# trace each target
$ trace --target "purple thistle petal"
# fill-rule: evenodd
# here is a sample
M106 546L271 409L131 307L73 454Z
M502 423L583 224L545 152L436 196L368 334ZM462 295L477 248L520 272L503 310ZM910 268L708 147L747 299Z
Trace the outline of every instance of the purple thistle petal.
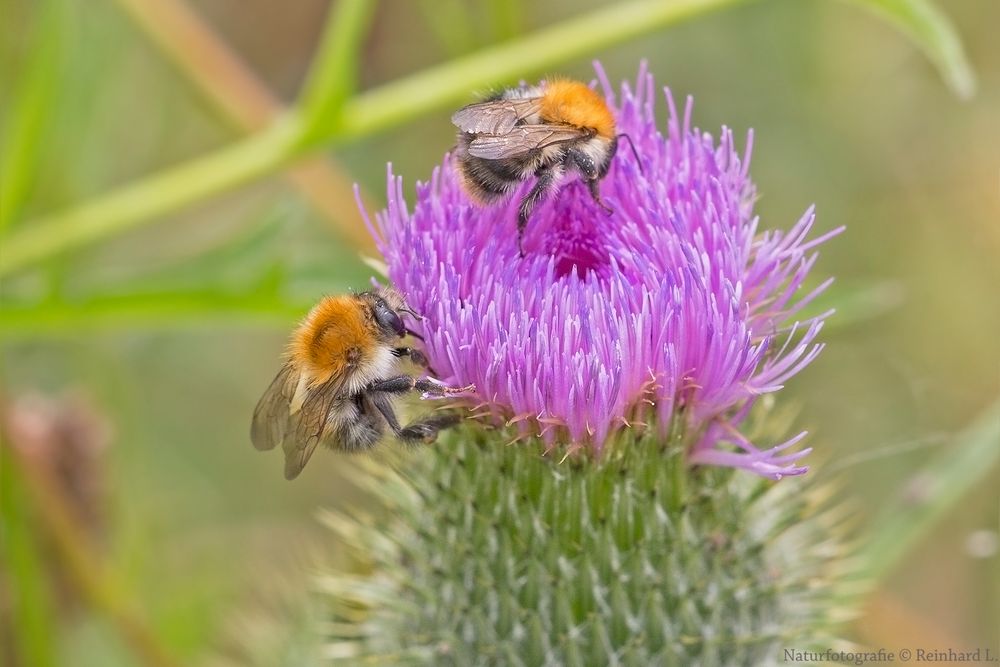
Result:
M739 154L731 130L723 128L718 141L691 126L693 103L688 97L681 115L669 90L664 91L668 113L665 137L656 126L655 83L642 64L635 87L623 83L617 100L604 71L597 65L597 80L616 116L619 131L630 135L643 164L624 146L600 185L601 196L614 211L610 216L598 208L576 175L565 178L558 193L537 205L524 235L525 258L518 255L516 228L517 204L532 184L524 183L508 201L481 209L467 198L448 155L428 183L419 183L412 211L402 194L402 182L389 167L387 208L367 223L389 267L389 277L425 319L413 324L440 379L452 386L476 385L476 413L515 428L520 437L539 436L550 450L601 452L609 438L634 424L655 423L664 434L681 415L687 432L701 434L690 455L690 462L738 467L774 479L807 471L796 463L808 450L781 455L805 434L770 449L758 449L736 431L758 394L776 391L817 356L823 345L816 342L827 314L780 328L829 285L829 281L796 299L817 258L815 247L843 229L808 239L816 218L811 207L789 231L762 230L752 210L756 191L748 175L753 134ZM724 449L727 442L743 451Z

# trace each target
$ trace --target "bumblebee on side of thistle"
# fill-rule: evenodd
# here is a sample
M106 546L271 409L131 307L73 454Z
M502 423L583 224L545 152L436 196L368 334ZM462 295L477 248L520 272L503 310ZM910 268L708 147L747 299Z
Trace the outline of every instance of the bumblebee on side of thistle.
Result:
M471 391L474 387L450 388L428 378L418 379L399 371L400 358L407 357L418 366L427 367L427 358L418 350L399 345L400 340L411 333L400 318L401 313L420 318L394 289L384 288L348 295L326 297L311 310L292 335L286 362L255 407L250 438L258 450L269 450L280 444L285 454L285 478L292 479L299 474L319 444L345 452L365 451L374 447L383 439L387 426L398 439L407 444L432 443L440 430L458 422L458 415L445 413L423 418L403 427L399 422L394 409L395 397L413 391L441 396Z
M569 170L576 170L586 183L595 202L608 214L613 212L601 199L598 186L607 173L617 150L619 137L629 137L617 134L614 116L604 99L583 82L564 79L552 79L536 86L507 89L482 102L465 106L452 116L452 121L459 129L456 153L457 167L467 193L481 204L490 204L505 198L522 182L534 176L538 179L519 205L518 224L518 243L520 251L524 230L534 206L557 189L562 176Z

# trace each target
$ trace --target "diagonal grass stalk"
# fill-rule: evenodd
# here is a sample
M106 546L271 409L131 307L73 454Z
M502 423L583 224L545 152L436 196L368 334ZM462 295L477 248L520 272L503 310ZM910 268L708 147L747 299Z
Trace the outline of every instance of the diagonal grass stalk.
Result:
M261 131L288 111L286 105L222 38L185 0L158 0L154 3L143 0L115 0L122 12L131 18L147 39L160 50L165 59L175 66L188 83L236 127L247 133ZM285 175L307 201L328 220L336 231L355 248L370 255L375 252L373 240L365 228L353 194L352 179L346 169L328 156L315 156L289 169ZM367 195L362 192L362 201L368 202Z
M348 97L351 85L343 73L355 60L363 35L345 35L349 28L360 30L367 20L367 10L352 0L332 16L304 96L304 105L251 138L95 198L72 209L25 223L22 229L4 238L0 264L0 276L22 269L56 255L134 228L155 218L279 170L319 147L367 136L467 97L470 90L531 75L562 62L713 10L752 2L747 0L633 0L604 7L517 39L431 68L367 92ZM953 28L928 0L853 0L870 7L915 38L960 93L972 91L973 80Z

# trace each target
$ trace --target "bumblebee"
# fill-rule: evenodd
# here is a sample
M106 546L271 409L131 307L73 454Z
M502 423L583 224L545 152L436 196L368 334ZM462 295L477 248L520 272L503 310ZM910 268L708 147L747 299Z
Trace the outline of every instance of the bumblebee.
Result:
M507 89L482 102L468 105L454 113L451 120L459 130L456 151L456 163L464 188L471 198L484 205L503 200L523 181L536 176L535 184L520 202L518 214L518 246L520 251L524 230L535 206L558 189L561 178L568 171L577 171L587 185L594 202L609 214L613 212L601 199L598 186L607 173L618 146L618 136L614 116L603 98L583 82L564 79L554 79L535 86Z
M252 420L251 441L258 450L269 450L280 444L285 454L285 477L292 480L300 473L319 444L344 452L368 451L383 440L387 427L401 441L408 444L433 443L440 430L458 422L456 414L441 413L401 426L394 408L394 398L415 390L439 397L473 390L471 386L455 390L429 378L418 379L399 371L401 358L409 358L414 364L427 368L427 359L421 351L398 344L406 335L416 335L405 326L399 314L420 318L394 289L386 288L325 298L312 309L291 336L286 361L257 404Z

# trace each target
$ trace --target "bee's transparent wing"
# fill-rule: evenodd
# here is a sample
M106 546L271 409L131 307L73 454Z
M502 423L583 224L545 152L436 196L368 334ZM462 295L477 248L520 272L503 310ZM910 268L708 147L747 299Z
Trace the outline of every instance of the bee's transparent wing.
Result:
M484 102L468 105L454 113L451 119L454 125L464 132L475 134L483 134L500 135L511 131L519 121L538 112L541 108L541 97L529 98L503 99Z
M328 440L331 435L328 425L331 408L341 387L341 382L331 381L318 387L311 389L300 410L290 416L288 420L288 429L283 445L285 457L285 477L290 480L298 476L319 444Z
M480 136L471 141L468 150L470 156L494 160L522 155L533 150L540 149L554 144L574 141L587 138L589 131L567 126L549 125L525 125L515 127L506 134Z
M285 437L289 418L290 406L298 376L291 364L285 363L259 401L254 411L251 428L251 441L257 450L269 450L282 443Z

